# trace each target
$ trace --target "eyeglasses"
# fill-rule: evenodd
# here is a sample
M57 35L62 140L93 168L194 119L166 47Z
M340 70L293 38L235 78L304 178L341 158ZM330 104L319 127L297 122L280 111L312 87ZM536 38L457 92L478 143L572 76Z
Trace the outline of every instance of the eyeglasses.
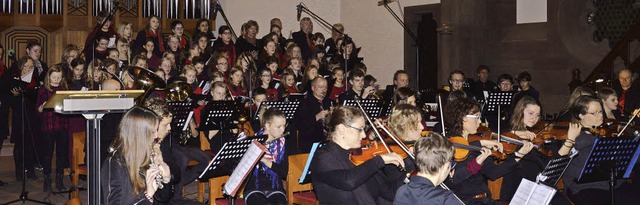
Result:
M346 124L342 124L350 128L357 130L359 132L364 132L364 131L366 128L366 126L361 128L359 128Z
M601 110L599 111L598 111L594 113L589 113L589 112L585 114L590 114L595 116L596 115L602 115L603 111Z
M465 117L466 117L478 120L481 119L481 116L477 115L465 115Z

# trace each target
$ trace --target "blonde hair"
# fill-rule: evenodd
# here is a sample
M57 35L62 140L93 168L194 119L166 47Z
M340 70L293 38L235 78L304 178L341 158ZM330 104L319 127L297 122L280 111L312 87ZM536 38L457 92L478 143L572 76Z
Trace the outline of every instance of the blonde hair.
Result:
M125 39L124 33L124 29L128 26L131 27L131 36L125 41L131 41L133 38L133 30L132 23L131 23L127 21L124 21L120 23L117 29L117 33L118 33L121 39Z
M133 192L136 195L144 191L146 186L145 179L140 173L146 173L146 170L149 168L152 145L157 135L157 131L159 124L159 116L154 112L146 108L136 106L132 108L124 114L117 130L117 134L112 144L113 153L119 152L124 160L123 164L126 168L130 179Z
M395 106L392 111L392 112L387 120L388 125L392 132L398 136L403 139L407 137L405 133L413 129L417 129L417 128L421 122L421 115L420 110L416 107L412 105L408 104L401 104Z

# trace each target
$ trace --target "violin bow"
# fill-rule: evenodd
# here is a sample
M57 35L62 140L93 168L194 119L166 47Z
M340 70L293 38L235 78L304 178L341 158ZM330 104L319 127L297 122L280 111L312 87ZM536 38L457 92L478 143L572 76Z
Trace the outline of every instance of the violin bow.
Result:
M442 129L442 135L445 136L446 136L445 126L444 123L443 115L443 111L441 95L439 92L438 97L438 104L440 119L440 121Z
M640 110L636 109L633 114L634 114L625 125L622 129L617 135L617 137L620 137L622 134L630 124L636 117L638 113L638 111Z
M375 134L380 140L383 146L384 146L388 153L391 153L391 151L378 131L375 127L374 123L371 120L368 116L366 112L363 108L360 102L360 100L355 100L356 103L363 114L365 118L370 125Z
M405 146L403 142L402 142L385 127L381 122L377 121L376 120L377 125L381 127L381 128L391 139L395 141L402 150L406 152L408 156L415 160L415 155L409 151L409 149Z

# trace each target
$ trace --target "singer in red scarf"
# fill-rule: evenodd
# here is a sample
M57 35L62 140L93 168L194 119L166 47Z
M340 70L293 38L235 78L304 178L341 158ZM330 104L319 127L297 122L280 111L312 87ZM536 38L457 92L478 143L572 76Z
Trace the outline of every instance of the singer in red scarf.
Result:
M153 54L161 57L165 50L164 42L160 33L159 29L160 23L160 19L156 16L152 16L148 18L146 28L138 33L136 39L134 43L134 49L140 49L143 47L147 41L147 39L151 39L155 45L154 47ZM134 53L139 53L139 50Z

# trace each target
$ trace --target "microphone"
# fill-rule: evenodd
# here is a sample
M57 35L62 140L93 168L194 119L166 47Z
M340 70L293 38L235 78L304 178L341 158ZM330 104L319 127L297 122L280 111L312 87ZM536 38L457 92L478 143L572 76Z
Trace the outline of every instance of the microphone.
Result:
M394 0L381 0L380 2L379 0L377 5L380 6L387 5L385 4L391 3L396 1Z
M220 6L218 2L216 0L216 2L213 7L214 7L213 10L213 19L216 20L219 7Z
M300 19L302 11L302 7L301 3L296 6L297 8L297 21L300 21Z

